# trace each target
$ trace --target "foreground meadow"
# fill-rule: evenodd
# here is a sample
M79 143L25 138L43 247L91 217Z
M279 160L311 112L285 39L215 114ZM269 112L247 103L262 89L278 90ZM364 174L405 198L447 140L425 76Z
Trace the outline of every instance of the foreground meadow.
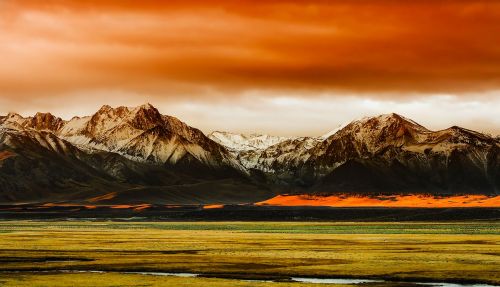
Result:
M224 223L192 222L61 222L5 221L0 223L0 286L199 286L204 284L208 286L316 286L319 284L291 283L285 281L291 277L367 278L388 280L398 282L372 283L362 286L403 286L401 282L482 282L496 285L500 283L500 222L456 223L278 223L232 222ZM181 272L194 273L213 278L186 278L132 274L124 272ZM82 273L73 271L108 271L111 273ZM245 281L250 279L277 280L282 282Z

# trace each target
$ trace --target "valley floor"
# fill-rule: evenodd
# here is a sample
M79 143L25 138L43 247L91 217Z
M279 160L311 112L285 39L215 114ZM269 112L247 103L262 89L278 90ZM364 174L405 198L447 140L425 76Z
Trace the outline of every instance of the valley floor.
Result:
M61 220L103 220L126 221L231 221L298 221L317 222L321 221L338 222L409 222L490 221L497 221L500 217L500 208L471 207L465 208L440 208L376 207L340 207L318 206L284 206L262 205L153 205L147 204L125 205L101 205L97 206L66 204L20 204L16 205L0 205L0 220L48 220L52 221Z
M1 221L0 226L0 286L248 286L324 286L320 284L290 282L291 277L338 278L360 278L385 281L377 281L360 285L336 284L330 286L422 286L410 282L486 283L494 286L500 284L500 222L403 223L251 222L140 222L34 221ZM177 272L199 274L203 277L160 276L135 274L129 272Z

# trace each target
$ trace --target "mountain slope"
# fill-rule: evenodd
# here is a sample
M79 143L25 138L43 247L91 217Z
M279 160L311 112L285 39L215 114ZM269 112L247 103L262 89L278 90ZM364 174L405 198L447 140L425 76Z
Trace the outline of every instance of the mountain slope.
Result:
M313 189L321 191L347 192L351 191L392 193L397 192L425 192L437 194L474 193L495 194L499 192L499 143L494 139L479 133L456 127L434 132L429 130L414 122L396 114L391 114L356 121L311 149L311 156L304 164L301 171L316 179L321 179Z
M440 131L432 131L395 113L357 120L321 137L286 138L263 135L246 136L220 132L214 132L207 137L199 130L188 125L173 117L161 114L152 106L147 104L134 108L104 106L91 116L71 118L68 122L47 113L38 113L31 118L12 113L0 117L0 202L71 202L100 204L141 203L176 204L212 204L247 203L265 200L277 193L338 194L430 194L434 195L471 194L495 195L500 193L500 141L496 138L456 126Z
M492 137L458 127L453 127L440 131L431 131L413 121L396 114L388 114L354 121L333 133L319 138L301 138L282 142L260 151L243 151L238 154L238 158L245 167L262 171L269 182L286 186L288 191L320 193L419 193L442 194L471 193L496 194L500 193L499 141Z
M49 202L89 204L117 204L132 203L171 204L201 204L246 203L269 198L269 191L265 188L260 187L240 175L203 174L201 170L185 170L159 165L154 163L133 161L116 153L102 151L86 152L46 131L17 131L4 129L0 131L0 203L44 203ZM105 195L114 194L111 198Z
M114 191L118 194L128 194L117 198L126 202L125 197L130 196L144 202L157 203L153 200L160 198L167 204L170 199L177 203L183 200L187 203L196 202L196 197L191 198L184 196L179 198L177 190L193 195L197 192L209 192L212 196L199 197L200 203L235 202L242 203L266 198L269 189L260 188L247 177L245 169L238 163L226 149L209 139L200 131L187 125L175 118L159 114L150 104L134 108L119 107L114 109L106 105L92 116L64 121L49 114L38 113L33 117L24 118L16 114L10 114L0 119L0 202L63 201L82 201ZM237 186L238 191L231 196L227 191L227 186Z
M229 149L231 151L236 152L256 150L261 150L284 141L288 140L293 138L285 137L273 136L262 134L250 134L250 135L230 133L228 132L214 131L208 135L209 138L222 145Z
M0 160L0 202L13 202L38 201L48 198L67 198L69 194L78 191L89 192L91 196L94 190L104 190L115 187L108 182L112 178L105 173L93 168L80 159L87 156L78 149L67 142L58 138L53 133L42 131L19 131L2 129L0 133L0 150L11 155Z
M135 160L141 160L170 165L180 165L192 162L214 169L226 168L238 170L244 172L243 168L233 159L225 148L209 139L199 130L191 127L173 117L162 115L152 106L148 104L133 108L122 107L114 108L105 105L91 117L83 118L74 118L64 125L56 134L74 144L82 147L115 152Z

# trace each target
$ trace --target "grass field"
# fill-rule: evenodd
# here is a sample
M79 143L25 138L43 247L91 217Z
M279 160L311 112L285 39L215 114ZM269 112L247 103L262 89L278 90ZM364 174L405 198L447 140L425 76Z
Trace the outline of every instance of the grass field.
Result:
M236 222L224 223L103 222L61 222L5 221L0 224L0 286L247 286L317 286L319 284L262 282L228 279L276 279L284 281L290 277L382 278L397 281L465 282L481 282L500 285L500 222L456 223L274 223ZM190 272L218 278L184 278L120 273L120 272ZM58 272L62 270L80 270L109 271L112 273L86 273ZM402 286L400 282L395 283L387 282L356 286Z

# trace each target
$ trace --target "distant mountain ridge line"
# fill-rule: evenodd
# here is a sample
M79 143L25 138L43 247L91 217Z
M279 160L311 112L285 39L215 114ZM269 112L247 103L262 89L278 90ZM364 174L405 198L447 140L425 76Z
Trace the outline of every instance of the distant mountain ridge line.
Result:
M360 194L487 194L500 194L500 138L455 126L442 130L432 131L410 119L394 113L359 119L343 125L320 137L281 137L257 134L248 135L217 131L207 135L174 117L163 115L150 103L135 107L113 107L105 105L92 115L64 120L49 113L37 113L29 118L13 113L0 117L0 201L41 200L84 201L116 191L116 196L107 200L120 203L145 200L149 203L185 201L219 204L261 201L278 193L335 194L343 193ZM190 196L181 196L180 190L188 189ZM142 190L142 197L132 191Z
M296 138L326 138L353 122L365 120L376 117L378 116L366 116L365 117L359 118L344 122L333 129L319 136L276 136L259 132L245 133L230 132L221 130L214 130L207 133L207 136L218 133L232 135L237 135L250 138L264 136L287 139ZM17 118L23 120L28 120L34 123L44 124L47 125L49 121L54 121L57 123L65 124L73 121L92 117L92 115L80 116L73 116L70 120L65 120L49 112L37 112L32 116L23 116L15 112L10 112L3 116L0 114L0 121L10 118ZM154 106L149 103L147 103L136 107L120 106L114 108L109 105L103 105L97 112L103 109L117 109L115 110L127 109L130 111L142 107L150 107L157 110ZM468 128L459 127L462 129L472 131L489 136L498 140L500 140L500 135L494 135L478 132ZM412 123L419 125L419 124L409 118L400 115L396 113L390 113L385 115L397 115ZM458 127L454 125L447 128L439 130L430 130L424 127L427 130L436 132L449 129L453 127ZM173 116L160 114L161 115L169 117L180 121L178 118ZM40 129L40 126L25 126ZM53 125L58 126L55 123Z

